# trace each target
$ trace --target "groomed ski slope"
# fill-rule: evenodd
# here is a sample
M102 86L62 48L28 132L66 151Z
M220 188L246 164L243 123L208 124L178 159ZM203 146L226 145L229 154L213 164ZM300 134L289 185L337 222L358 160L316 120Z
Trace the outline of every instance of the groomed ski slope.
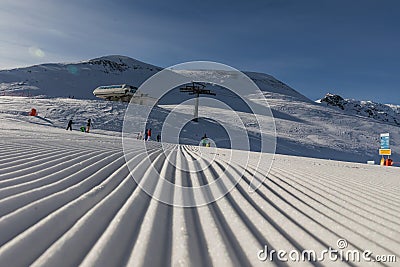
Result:
M7 266L117 266L267 266L281 265L368 266L398 266L400 258L400 173L398 168L383 168L378 166L277 155L267 179L255 193L248 193L249 177L253 176L254 168L249 168L235 189L223 198L209 205L196 208L181 208L169 206L154 200L137 186L126 165L119 137L84 133L28 123L3 117L0 121L0 205L0 266ZM256 255L266 244L269 249L291 251L314 250L319 252L329 248L337 249L337 239L345 239L348 243L348 249L369 250L373 252L373 259L377 255L395 255L398 263L334 262L327 259L322 262L282 262L260 261ZM220 166L213 163L207 176L179 172L167 165L158 143L148 142L155 167L189 187L195 181L210 182ZM188 146L171 147L171 156L185 161L198 153L197 147ZM146 177L149 166L143 161L144 151L128 151L137 155L136 172ZM223 163L223 158L216 160Z

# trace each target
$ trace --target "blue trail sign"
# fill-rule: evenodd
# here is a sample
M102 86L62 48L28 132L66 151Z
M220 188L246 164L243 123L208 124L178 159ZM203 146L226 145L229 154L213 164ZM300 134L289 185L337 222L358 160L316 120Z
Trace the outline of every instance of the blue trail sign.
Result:
M390 149L390 137L389 133L385 133L380 135L380 143L381 149Z

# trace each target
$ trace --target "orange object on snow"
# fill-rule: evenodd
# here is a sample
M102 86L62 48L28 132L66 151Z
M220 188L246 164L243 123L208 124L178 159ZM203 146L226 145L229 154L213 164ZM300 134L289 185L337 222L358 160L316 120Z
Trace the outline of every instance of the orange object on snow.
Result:
M391 159L387 159L385 163L385 166L393 166L393 160Z
M37 110L34 108L32 108L29 114L29 116L37 116Z

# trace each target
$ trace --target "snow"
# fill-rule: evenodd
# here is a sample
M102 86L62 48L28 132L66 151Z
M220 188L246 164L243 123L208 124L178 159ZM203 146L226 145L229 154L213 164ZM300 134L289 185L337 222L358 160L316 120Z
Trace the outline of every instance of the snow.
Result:
M291 155L366 163L368 160L381 161L378 153L380 133L388 131L391 135L391 145L394 159L398 158L400 153L400 132L398 126L381 122L374 119L336 111L329 107L300 100L282 98L284 99L268 99L276 123L277 139L277 153ZM91 118L93 125L92 132L120 136L127 103L110 102L99 100L85 100L62 98L37 98L0 96L0 115L19 120L51 127L65 128L69 119L74 121L73 129L77 130L86 124L87 119ZM205 131L200 129L211 129L206 131L209 136L218 141L218 147L230 147L224 131L219 130L218 123L206 119L203 124L186 128L181 133L181 142L186 144L197 145ZM220 108L200 106L200 116L208 118L224 117L224 122L233 129L240 127L240 123L233 117L231 112ZM253 151L259 151L259 131L254 123L254 118L243 112L236 112L242 120L250 138L250 145ZM161 122L176 105L163 105L155 110L152 122L154 133L160 132ZM176 110L190 117L193 112L193 105L181 105ZM23 116L32 108L36 108L38 112L38 117ZM233 100L234 105L241 104ZM258 102L257 97L253 101ZM200 103L206 103L200 99Z
M280 155L276 156L270 174L256 193L248 193L250 175L263 176L250 166L248 172L234 189L223 198L209 205L196 208L182 208L165 205L150 197L139 188L130 175L123 156L120 137L108 135L106 131L89 134L76 131L68 131L60 127L51 126L37 118L26 118L17 113L0 113L1 126L0 161L0 263L9 266L69 266L74 265L119 266L125 264L132 266L243 265L264 266L270 263L258 260L257 253L266 245L276 250L309 249L320 251L329 247L337 249L336 241L340 238L346 239L350 249L369 249L376 255L399 255L399 249L400 184L398 168ZM160 143L148 142L155 156L155 164L164 174L175 177L177 184L200 179L212 180L219 171L217 164L210 165L215 172L210 172L202 178L193 173L181 172L169 166L163 159ZM131 151L136 156L135 171L145 179L151 179L147 161L143 161L143 150ZM189 158L197 153L195 147L179 146L171 152L177 160L190 163ZM227 149L219 149L217 159L218 164L226 165ZM15 106L21 98L8 98L1 99ZM346 263L326 261L322 263L328 266ZM50 99L43 99L42 105L49 105ZM74 106L78 100L64 100ZM257 157L257 152L252 152L250 157ZM366 262L353 264L365 266ZM243 168L233 163L236 169ZM310 264L299 262L300 266ZM63 99L55 99L56 104Z

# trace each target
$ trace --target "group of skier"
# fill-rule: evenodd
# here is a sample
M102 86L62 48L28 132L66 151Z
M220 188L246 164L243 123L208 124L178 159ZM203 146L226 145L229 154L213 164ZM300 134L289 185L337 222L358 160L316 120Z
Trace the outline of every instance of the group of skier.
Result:
M152 129L151 128L144 130L144 137L143 139L143 134L140 132L138 133L137 138L138 140L142 140L149 141L151 138L152 133ZM83 132L89 133L92 123L90 117L87 121L86 127L84 126L80 127L80 130ZM203 134L205 135L201 138L201 142L202 146L210 146L210 143L208 142L208 138L206 134ZM73 120L71 119L70 119L67 125L66 131L67 130L73 131L72 130L72 124L74 124ZM156 137L156 141L159 142L161 141L161 136L159 133Z
M138 140L142 140L149 141L151 137L152 133L152 129L151 128L144 130L144 138L143 135L141 132L138 133L137 138ZM159 142L161 141L161 136L159 133L156 137L156 141Z
M80 127L80 130L83 132L89 133L92 123L90 117L87 121L86 127L84 126ZM67 130L73 131L72 130L72 124L74 124L74 122L70 119L67 125L66 131Z
M144 130L144 136L142 132L138 132L137 135L137 139L140 140L149 141L151 138L152 133L152 129L151 128ZM201 145L206 147L210 147L211 144L210 143L208 138L206 134L204 134L204 135L201 139ZM159 142L161 142L161 136L159 133L156 137L156 141Z

